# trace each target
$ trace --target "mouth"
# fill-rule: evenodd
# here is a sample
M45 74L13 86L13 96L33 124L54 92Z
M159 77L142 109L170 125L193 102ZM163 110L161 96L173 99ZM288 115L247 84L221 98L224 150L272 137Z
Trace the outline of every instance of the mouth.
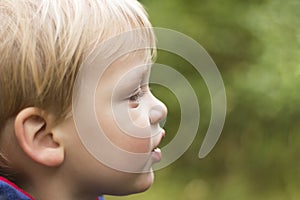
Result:
M165 136L165 132L166 131L162 130L161 137L157 145L152 149L151 154L153 163L156 163L161 161L162 157L161 149L158 147L161 142Z

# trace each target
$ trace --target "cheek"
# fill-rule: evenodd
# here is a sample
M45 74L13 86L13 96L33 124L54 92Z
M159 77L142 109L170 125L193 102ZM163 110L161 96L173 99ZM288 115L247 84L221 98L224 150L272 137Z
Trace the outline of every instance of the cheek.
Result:
M124 132L117 128L115 129L111 127L109 128L109 127L104 129L106 130L105 133L106 135L112 143L124 150L129 152L136 153L145 153L149 152L151 141L150 143L150 138L140 138L130 135L129 134Z
M141 137L146 137L146 136L150 137L151 136L149 130L150 126L151 126L150 122L149 113L149 109L153 103L153 99L151 95L149 95L145 94L145 95L140 102L137 108L130 108L130 106L127 106L127 115L129 115L130 121L137 129L144 129L144 131L140 131L139 135L140 134L147 134L149 135L144 135Z
M108 92L104 92L107 91L99 86L95 98L95 108L98 122L102 129L104 133L112 143L124 150L135 153L146 153L150 151L151 141L151 135L149 119L147 108L147 100L143 100L140 105L136 108L130 108L129 103L125 101L118 99L112 99L113 95Z
M115 118L112 112L104 112L98 113L98 120L101 127L104 133L113 144L117 146L126 151L134 153L145 153L149 152L151 144L150 133L149 128L141 128L145 123L145 116L140 115L136 109L135 111L128 113L130 120L131 121L121 122ZM121 117L123 116L118 116Z
M148 135L144 135L145 134L147 134L146 128L150 126L149 118L147 110L141 106L137 107L139 108L132 109L128 109L128 111L129 119L130 119L129 123L133 124L133 129L135 128L140 131L139 134L143 134L143 137Z
M150 148L150 141L149 139L145 139L135 138L131 136L125 136L120 139L119 137L115 140L113 140L114 143L124 150L129 151L127 152L138 153L145 153L149 152Z

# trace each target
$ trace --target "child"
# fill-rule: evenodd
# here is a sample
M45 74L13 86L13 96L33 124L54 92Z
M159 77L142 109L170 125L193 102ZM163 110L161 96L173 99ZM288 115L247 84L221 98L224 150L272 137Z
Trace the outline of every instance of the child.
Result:
M150 93L148 85L148 79L150 71L149 62L151 55L149 49L139 49L123 54L119 52L144 42L154 47L154 38L149 21L141 5L135 0L0 0L0 7L0 121L0 200L23 200L27 199L52 200L96 199L105 194L114 195L125 195L144 191L150 187L153 181L151 165L161 159L160 151L156 147L164 136L164 132L158 124L166 115L166 107ZM109 155L113 161L118 160L126 163L126 158L110 153L115 151L98 144L94 150L81 139L94 129L77 130L82 121L75 121L72 109L72 96L75 82L82 67L101 66L107 56L120 55L103 70L95 92L95 114L103 133L115 147L129 153L147 155L147 159L142 159L138 162L132 163L127 159L131 170L118 170L118 166L113 166L95 156L93 150ZM119 40L111 40L112 45L101 45L113 37L137 29L144 29L135 33L135 38L129 37L124 43ZM104 47L102 53L90 58L99 46ZM119 123L123 118L128 119L125 124ZM75 109L78 115L82 114Z

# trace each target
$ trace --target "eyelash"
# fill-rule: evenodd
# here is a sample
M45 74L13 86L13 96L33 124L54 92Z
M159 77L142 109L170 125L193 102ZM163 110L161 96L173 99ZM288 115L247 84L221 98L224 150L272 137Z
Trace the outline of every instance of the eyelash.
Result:
M131 108L137 108L140 104L140 100L144 95L145 94L151 91L150 87L149 86L146 88L140 88L131 96L130 96L128 100L129 100L129 104Z
M129 98L129 100L134 102L138 102L141 97L146 93L144 92L140 89L139 88L138 92L133 95Z

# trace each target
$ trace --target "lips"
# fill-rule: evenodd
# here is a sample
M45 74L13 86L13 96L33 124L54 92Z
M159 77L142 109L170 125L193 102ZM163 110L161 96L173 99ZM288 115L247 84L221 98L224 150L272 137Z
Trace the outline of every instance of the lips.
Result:
M161 149L158 146L165 136L165 132L166 131L162 130L161 135L161 137L159 141L156 146L152 149L151 155L152 157L152 161L155 163L161 161L162 157Z

